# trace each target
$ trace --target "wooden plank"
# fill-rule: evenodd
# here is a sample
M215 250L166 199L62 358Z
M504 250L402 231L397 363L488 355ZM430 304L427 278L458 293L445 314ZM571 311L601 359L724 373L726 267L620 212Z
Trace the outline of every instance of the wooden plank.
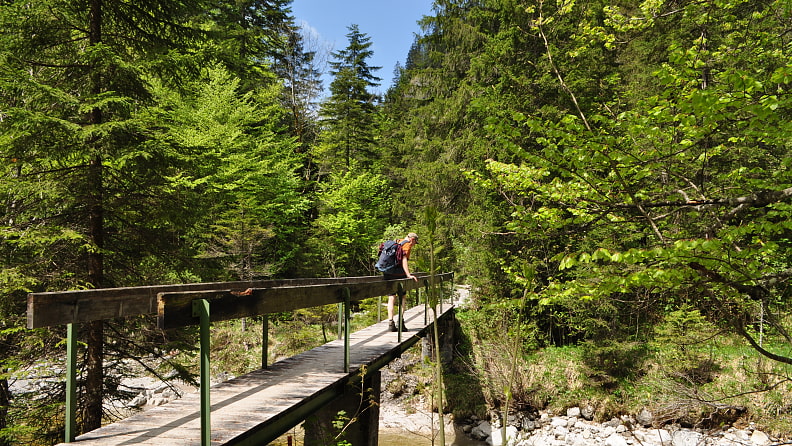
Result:
M424 325L424 308L420 306L405 311L405 322L412 330L403 334L402 343L398 343L397 334L389 331L387 321L382 321L352 334L351 373L343 373L343 341L336 340L311 350L272 364L268 369L260 369L212 387L212 445L256 445L267 444L282 433L301 422L306 407L311 407L312 402L325 401L358 376L360 368L365 365L369 371L383 366L419 341L431 327L431 323ZM71 446L119 446L123 445L156 446L165 444L184 445L200 445L200 432L198 392L187 394L182 398L79 436ZM453 308L448 306L442 316L452 314Z
M158 328L166 329L199 324L199 319L192 314L192 302L197 299L209 299L211 322L294 310L343 302L345 290L349 289L352 300L358 300L373 297L395 294L400 283L407 290L422 288L431 277L425 274L420 276L418 281L407 279L390 280L386 281L379 277L361 283L341 283L292 287L262 288L250 288L249 294L243 295L236 294L230 290L220 291L207 291L160 293L158 297ZM450 272L435 276L440 280L448 280L453 276Z
M380 276L363 276L359 277L287 279L228 282L201 283L96 289L33 293L29 294L27 300L27 328L35 328L72 323L80 323L146 314L153 314L157 312L157 294L167 292L212 291L225 290L238 291L254 288L263 288L341 283L357 283L380 279Z

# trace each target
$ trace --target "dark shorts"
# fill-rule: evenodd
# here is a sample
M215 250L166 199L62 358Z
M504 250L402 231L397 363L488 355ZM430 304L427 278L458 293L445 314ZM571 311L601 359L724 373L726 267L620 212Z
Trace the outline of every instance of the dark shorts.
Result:
M401 279L406 278L406 273L402 270L394 273L383 273L383 276L384 280L388 280ZM404 296L407 292L403 292L400 296Z

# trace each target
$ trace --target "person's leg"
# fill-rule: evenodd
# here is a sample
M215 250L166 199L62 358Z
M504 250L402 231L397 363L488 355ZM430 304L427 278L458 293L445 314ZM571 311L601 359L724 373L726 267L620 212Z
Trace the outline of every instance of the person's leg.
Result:
M396 295L389 295L388 298L387 310L388 312L388 319L392 321L394 318L394 310Z
M394 317L395 315L395 308L396 294L388 295L388 303L387 307L389 324L391 331L397 331L396 329ZM391 280L398 279L406 277L406 275L403 271L391 274L385 272L383 275L384 280Z
M400 308L399 321L401 326L401 330L404 331L409 331L403 321L402 317L406 308L406 293L400 296L400 304L401 304Z

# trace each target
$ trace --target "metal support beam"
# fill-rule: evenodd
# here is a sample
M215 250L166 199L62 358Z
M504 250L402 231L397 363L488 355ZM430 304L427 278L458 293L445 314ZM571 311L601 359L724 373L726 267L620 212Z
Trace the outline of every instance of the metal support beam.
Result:
M351 306L350 297L351 293L348 287L344 291L344 365L344 372L349 374L350 370L350 322L350 304Z
M343 334L342 330L343 312L343 305L344 304L340 303L337 305L338 309L338 320L337 339L340 340L342 339L342 334Z
M430 303L430 299L431 295L429 287L429 281L425 279L423 280L425 289L424 296L424 325L427 325L428 321L428 311Z
M262 332L262 355L261 359L262 369L268 368L268 355L269 333L269 315L265 314L262 318L262 325L263 323Z
M403 321L403 310L402 306L403 296L406 292L404 290L403 284L399 283L397 287L397 293L396 300L398 311L398 317L397 340L400 344L402 341L402 328L404 324Z
M205 299L195 299L192 304L194 317L200 317L200 378L201 414L201 446L211 446L211 412L210 389L210 375L211 371L210 366L210 308L209 301Z
M65 431L65 442L69 443L74 441L76 437L76 379L77 337L77 325L71 323L67 325L66 384Z

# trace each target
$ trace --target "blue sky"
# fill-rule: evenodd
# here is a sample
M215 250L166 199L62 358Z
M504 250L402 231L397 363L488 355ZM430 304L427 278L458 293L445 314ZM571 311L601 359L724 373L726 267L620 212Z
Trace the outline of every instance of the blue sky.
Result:
M383 93L391 86L394 68L397 62L404 64L415 34L421 32L417 22L425 15L431 15L433 0L400 0L395 2L379 0L293 0L291 8L297 24L316 34L317 44L332 51L343 49L348 45L347 34L349 25L357 24L360 31L371 38L373 55L369 60L369 65L383 67L374 74L383 79L378 92ZM324 88L328 88L331 78L324 76ZM326 71L328 67L320 67Z

